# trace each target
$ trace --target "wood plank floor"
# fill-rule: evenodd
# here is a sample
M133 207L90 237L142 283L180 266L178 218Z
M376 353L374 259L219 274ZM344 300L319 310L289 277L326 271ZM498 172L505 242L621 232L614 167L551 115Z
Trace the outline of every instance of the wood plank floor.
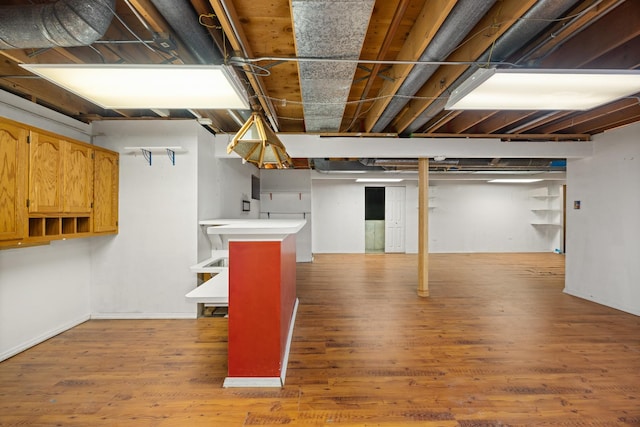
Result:
M640 426L640 318L563 294L564 256L553 254L434 254L430 256L430 299L416 297L417 259L414 255L368 255L318 255L312 264L298 264L298 294L300 302L286 384L283 389L221 389L226 370L226 319L89 321L0 364L0 426L243 426L256 425L347 426Z

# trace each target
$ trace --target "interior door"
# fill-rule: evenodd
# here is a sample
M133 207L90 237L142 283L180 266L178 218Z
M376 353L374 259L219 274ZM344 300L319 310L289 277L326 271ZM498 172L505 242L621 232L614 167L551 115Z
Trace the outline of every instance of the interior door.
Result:
M385 252L389 253L396 252L405 252L405 187L385 187Z

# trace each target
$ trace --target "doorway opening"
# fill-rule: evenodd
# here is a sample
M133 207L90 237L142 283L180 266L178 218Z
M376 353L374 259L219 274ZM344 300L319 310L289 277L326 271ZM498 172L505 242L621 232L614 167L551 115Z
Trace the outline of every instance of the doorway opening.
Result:
M365 253L385 253L385 187L365 187Z

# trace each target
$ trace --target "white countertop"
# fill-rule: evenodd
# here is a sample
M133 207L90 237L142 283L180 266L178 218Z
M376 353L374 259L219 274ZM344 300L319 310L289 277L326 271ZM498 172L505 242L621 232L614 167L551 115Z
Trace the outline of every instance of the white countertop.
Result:
M307 220L299 219L294 220L282 219L213 219L200 221L200 225L207 226L207 234L230 235L241 235L264 236L297 234L304 226Z

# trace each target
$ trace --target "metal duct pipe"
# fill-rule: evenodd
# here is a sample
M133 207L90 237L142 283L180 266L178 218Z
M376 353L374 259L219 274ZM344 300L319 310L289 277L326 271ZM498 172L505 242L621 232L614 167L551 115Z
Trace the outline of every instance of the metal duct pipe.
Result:
M480 63L489 62L502 62L518 51L548 26L550 20L556 19L561 16L570 8L576 4L579 0L540 0L532 7L496 41L494 46L486 51L476 62ZM446 99L437 99L429 107L408 126L404 133L413 133L418 131L422 126L441 112L446 104ZM449 88L449 92L451 92L470 77L479 67L475 65L468 68Z
M167 21L174 31L193 55L198 62L202 64L222 64L224 60L223 56L208 33L199 23L197 15L190 3L184 0L151 0L151 2Z
M419 59L419 61L442 61L449 56L465 37L494 4L496 0L460 0L440 28ZM438 65L415 65L395 95L403 96L393 98L371 130L371 132L382 132L404 107L409 101L409 97L415 95L418 91L437 70Z
M0 49L17 49L59 47L88 46L103 36L112 21L115 5L115 0L60 0L54 3L40 4L31 4L23 6L0 6Z

